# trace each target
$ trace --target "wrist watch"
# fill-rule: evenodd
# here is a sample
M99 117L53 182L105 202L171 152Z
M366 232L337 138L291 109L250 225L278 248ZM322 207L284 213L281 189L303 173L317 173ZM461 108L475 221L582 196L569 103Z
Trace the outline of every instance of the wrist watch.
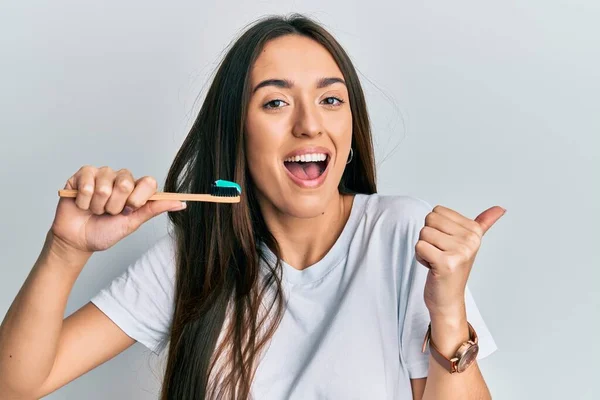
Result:
M471 324L467 322L469 327L469 331L470 339L461 344L451 359L446 358L436 347L431 338L431 323L430 323L423 343L422 352L424 352L429 341L431 355L439 364L451 373L460 373L466 370L476 359L479 349L477 334Z

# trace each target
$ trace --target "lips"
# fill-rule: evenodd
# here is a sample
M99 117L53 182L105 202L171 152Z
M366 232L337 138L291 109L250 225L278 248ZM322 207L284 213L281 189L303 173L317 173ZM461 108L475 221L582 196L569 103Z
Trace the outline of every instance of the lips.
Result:
M307 147L295 150L288 154L284 159L284 166L287 174L291 179L295 183L299 186L305 188L314 188L320 186L324 181L326 177L331 157L331 153L327 148L321 147Z
M299 148L294 150L286 155L284 158L285 159L296 156L299 156L307 154L317 153L321 153L326 154L329 158L331 154L331 152L328 148L320 146L306 146L308 147Z
M310 161L306 162L300 161L289 161L284 163L285 167L297 178L303 180L311 180L316 179L323 173L326 168L327 164L327 160L323 161Z

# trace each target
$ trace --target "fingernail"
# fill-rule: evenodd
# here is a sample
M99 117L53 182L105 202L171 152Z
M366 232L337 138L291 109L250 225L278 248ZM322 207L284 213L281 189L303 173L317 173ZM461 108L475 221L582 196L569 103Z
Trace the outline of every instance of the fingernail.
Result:
M122 212L122 214L126 216L131 214L133 210L131 207L127 206L126 205Z
M186 202L184 201L179 202L181 203L179 207L174 208L172 211L179 211L185 209L187 206Z

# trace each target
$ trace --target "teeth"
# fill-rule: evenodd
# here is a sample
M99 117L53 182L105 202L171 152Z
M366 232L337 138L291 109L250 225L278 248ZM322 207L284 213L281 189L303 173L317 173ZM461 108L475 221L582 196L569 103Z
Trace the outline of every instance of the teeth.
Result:
M327 155L323 153L309 153L311 154L306 154L298 155L286 158L283 162L313 162L324 161L327 159Z

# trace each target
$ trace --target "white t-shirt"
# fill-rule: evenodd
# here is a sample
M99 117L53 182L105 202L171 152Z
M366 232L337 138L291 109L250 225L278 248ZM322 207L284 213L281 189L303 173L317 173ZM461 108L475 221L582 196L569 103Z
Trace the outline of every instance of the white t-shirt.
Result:
M284 291L287 301L285 314L258 367L251 389L252 398L263 400L374 399L413 399L409 378L427 377L429 348L422 354L421 346L430 318L422 296L428 269L416 261L414 248L426 216L433 208L430 204L416 197L356 194L348 221L340 236L325 257L305 270L298 270L283 262ZM174 241L168 233L118 277L91 300L127 334L156 353L162 350L167 342L173 309L175 262ZM467 285L465 298L467 318L478 334L480 345L478 361L498 349L479 311ZM274 262L274 254L263 245L267 260Z

